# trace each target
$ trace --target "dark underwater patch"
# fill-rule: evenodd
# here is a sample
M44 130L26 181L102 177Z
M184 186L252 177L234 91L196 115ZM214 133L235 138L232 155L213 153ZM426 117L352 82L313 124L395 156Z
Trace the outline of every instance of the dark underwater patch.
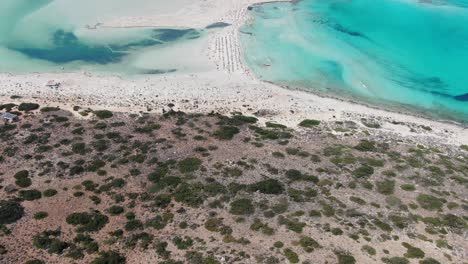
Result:
M231 26L231 24L223 22L216 22L214 23L209 25L204 28L209 29L218 28L222 28L226 27Z
M88 45L80 41L75 34L61 30L56 31L53 35L54 48L21 48L9 47L9 49L19 52L31 58L43 60L59 64L77 61L82 61L90 63L105 64L121 62L120 61L133 50L157 45L178 40L184 37L187 39L192 39L200 37L199 32L193 29L154 29L150 38L122 45Z
M456 100L461 101L468 102L468 93L460 95L454 97Z
M31 58L44 60L56 63L66 63L74 61L82 61L102 64L115 63L120 61L126 54L123 52L112 51L109 47L99 46L88 46L79 41L77 37L72 33L59 30L54 33L53 40L55 47L50 49L32 48L18 48L10 47L10 49L23 53Z

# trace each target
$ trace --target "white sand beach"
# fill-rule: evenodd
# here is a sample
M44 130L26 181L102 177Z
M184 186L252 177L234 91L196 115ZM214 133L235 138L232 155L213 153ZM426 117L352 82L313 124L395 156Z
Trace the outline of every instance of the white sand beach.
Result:
M200 69L166 74L152 75L136 78L127 78L83 72L15 74L5 73L0 74L0 102L8 102L18 100L39 102L43 105L59 106L70 109L74 106L89 107L93 109L112 109L116 111L131 112L147 111L159 112L170 103L176 104L175 109L190 112L219 112L225 114L237 111L247 114L256 114L262 121L271 120L293 127L306 118L325 120L350 120L360 124L362 118L379 120L383 126L375 133L381 133L383 137L403 137L407 139L416 138L429 144L468 144L468 129L456 124L436 121L409 115L380 110L357 104L329 98L325 98L309 93L285 89L256 79L243 62L239 38L239 28L248 21L247 7L261 0L220 0L192 1L178 0L156 12L148 14L122 17L108 21L95 21L101 23L103 27L186 27L202 28L214 22L226 22L232 26L208 32L208 40L196 49L173 50L171 55L178 55L178 59L191 57L191 65L200 64ZM60 81L62 85L57 90L44 86L50 80ZM21 99L10 100L11 95L21 96ZM421 127L431 127L431 131Z

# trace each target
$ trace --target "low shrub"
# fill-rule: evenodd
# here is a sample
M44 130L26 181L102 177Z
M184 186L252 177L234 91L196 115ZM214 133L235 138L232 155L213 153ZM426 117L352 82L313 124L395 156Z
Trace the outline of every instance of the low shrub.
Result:
M197 158L191 157L192 158L187 158L183 160L179 161L178 166L180 172L184 173L188 173L196 171L199 169L202 162L201 160Z
M234 136L240 132L240 131L237 127L233 126L220 126L218 130L214 131L213 135L216 137L221 140L231 140Z
M361 140L361 142L357 145L354 148L360 151L365 152L371 151L375 151L375 142L366 140Z
M283 193L284 189L283 184L277 180L275 179L266 179L250 185L249 188L252 191L258 191L265 194L273 194L277 195Z
M355 264L356 262L355 258L351 255L347 253L339 252L335 252L336 257L337 255L338 260L338 264Z
M120 206L116 205L111 206L108 210L107 210L110 215L118 215L124 212L124 208Z
M93 112L96 116L97 117L101 119L107 119L112 117L113 115L114 114L110 111L106 110L96 110L98 111L93 111Z
M24 208L19 202L11 200L1 200L0 203L0 225L10 224L15 222L22 218L24 214Z
M23 199L29 201L37 200L38 199L42 198L42 195L40 191L32 189L33 190L20 190L19 192L19 196Z
M319 120L308 119L306 119L302 121L298 124L300 125L298 126L305 127L309 128L317 126L321 123L320 122Z
M318 248L320 248L320 244L317 241L310 237L306 236L304 236L299 240L299 244L305 251L310 253L311 252Z
M230 213L236 215L249 215L255 212L255 209L250 199L242 198L244 199L238 199L230 203Z
M44 197L50 197L55 196L58 192L54 189L48 189L43 192Z
M293 251L292 249L288 248L287 247L284 251L284 254L286 258L287 258L290 263L299 263L299 258L298 254Z
M409 258L424 258L425 254L421 249L413 246L405 242L402 243L402 244L407 250L407 251L404 255L404 257Z
M423 208L427 210L437 210L441 209L444 203L444 201L434 196L427 194L419 194L416 199L419 205Z
M119 253L115 251L103 251L105 252L100 252L100 256L94 259L91 263L92 264L125 264L126 262L126 258Z
M374 169L371 167L367 165L363 165L359 167L352 172L353 176L357 178L366 178L370 176L374 173Z
M103 215L97 211L87 213L89 212L83 212L73 213L67 216L66 221L67 223L78 227L77 232L95 232L101 230L109 221L107 216Z
M386 195L390 195L394 193L395 183L395 181L393 180L389 180L385 179L385 180L376 182L377 191L382 194Z
M18 110L21 111L27 111L25 112L36 110L40 108L39 104L33 103L22 103L18 106Z
M45 218L48 217L48 213L43 211L39 212L38 212L34 214L33 218L37 220L40 220Z

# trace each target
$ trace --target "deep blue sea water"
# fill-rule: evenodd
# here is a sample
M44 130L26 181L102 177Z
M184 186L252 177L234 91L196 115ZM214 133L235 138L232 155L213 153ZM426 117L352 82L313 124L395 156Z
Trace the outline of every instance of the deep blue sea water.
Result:
M427 1L405 0L304 0L294 3L272 3L254 6L251 11L253 21L242 28L241 38L246 62L260 78L283 85L311 90L318 93L344 98L349 98L377 106L389 107L397 110L418 112L432 117L468 121L468 0L437 0Z

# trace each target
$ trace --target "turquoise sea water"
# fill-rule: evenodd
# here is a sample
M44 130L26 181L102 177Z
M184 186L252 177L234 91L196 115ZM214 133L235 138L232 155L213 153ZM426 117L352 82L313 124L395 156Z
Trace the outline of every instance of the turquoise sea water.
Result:
M177 10L180 6L166 4L162 1L154 0L83 0L79 1L69 0L0 0L0 72L38 72L86 70L124 74L157 74L175 71L190 67L189 58L184 61L169 58L171 53L180 54L187 42L195 42L204 37L204 30L171 28L108 28L99 26L99 22L110 20L124 16L136 16L150 14L162 9L169 11ZM188 4L190 0L179 0L177 4Z
M430 1L402 0L304 0L294 3L270 3L251 7L253 21L242 28L241 37L245 58L248 64L261 79L297 88L310 89L318 93L356 100L378 106L390 107L397 110L418 112L432 117L452 119L464 122L468 121L468 0L434 0Z

